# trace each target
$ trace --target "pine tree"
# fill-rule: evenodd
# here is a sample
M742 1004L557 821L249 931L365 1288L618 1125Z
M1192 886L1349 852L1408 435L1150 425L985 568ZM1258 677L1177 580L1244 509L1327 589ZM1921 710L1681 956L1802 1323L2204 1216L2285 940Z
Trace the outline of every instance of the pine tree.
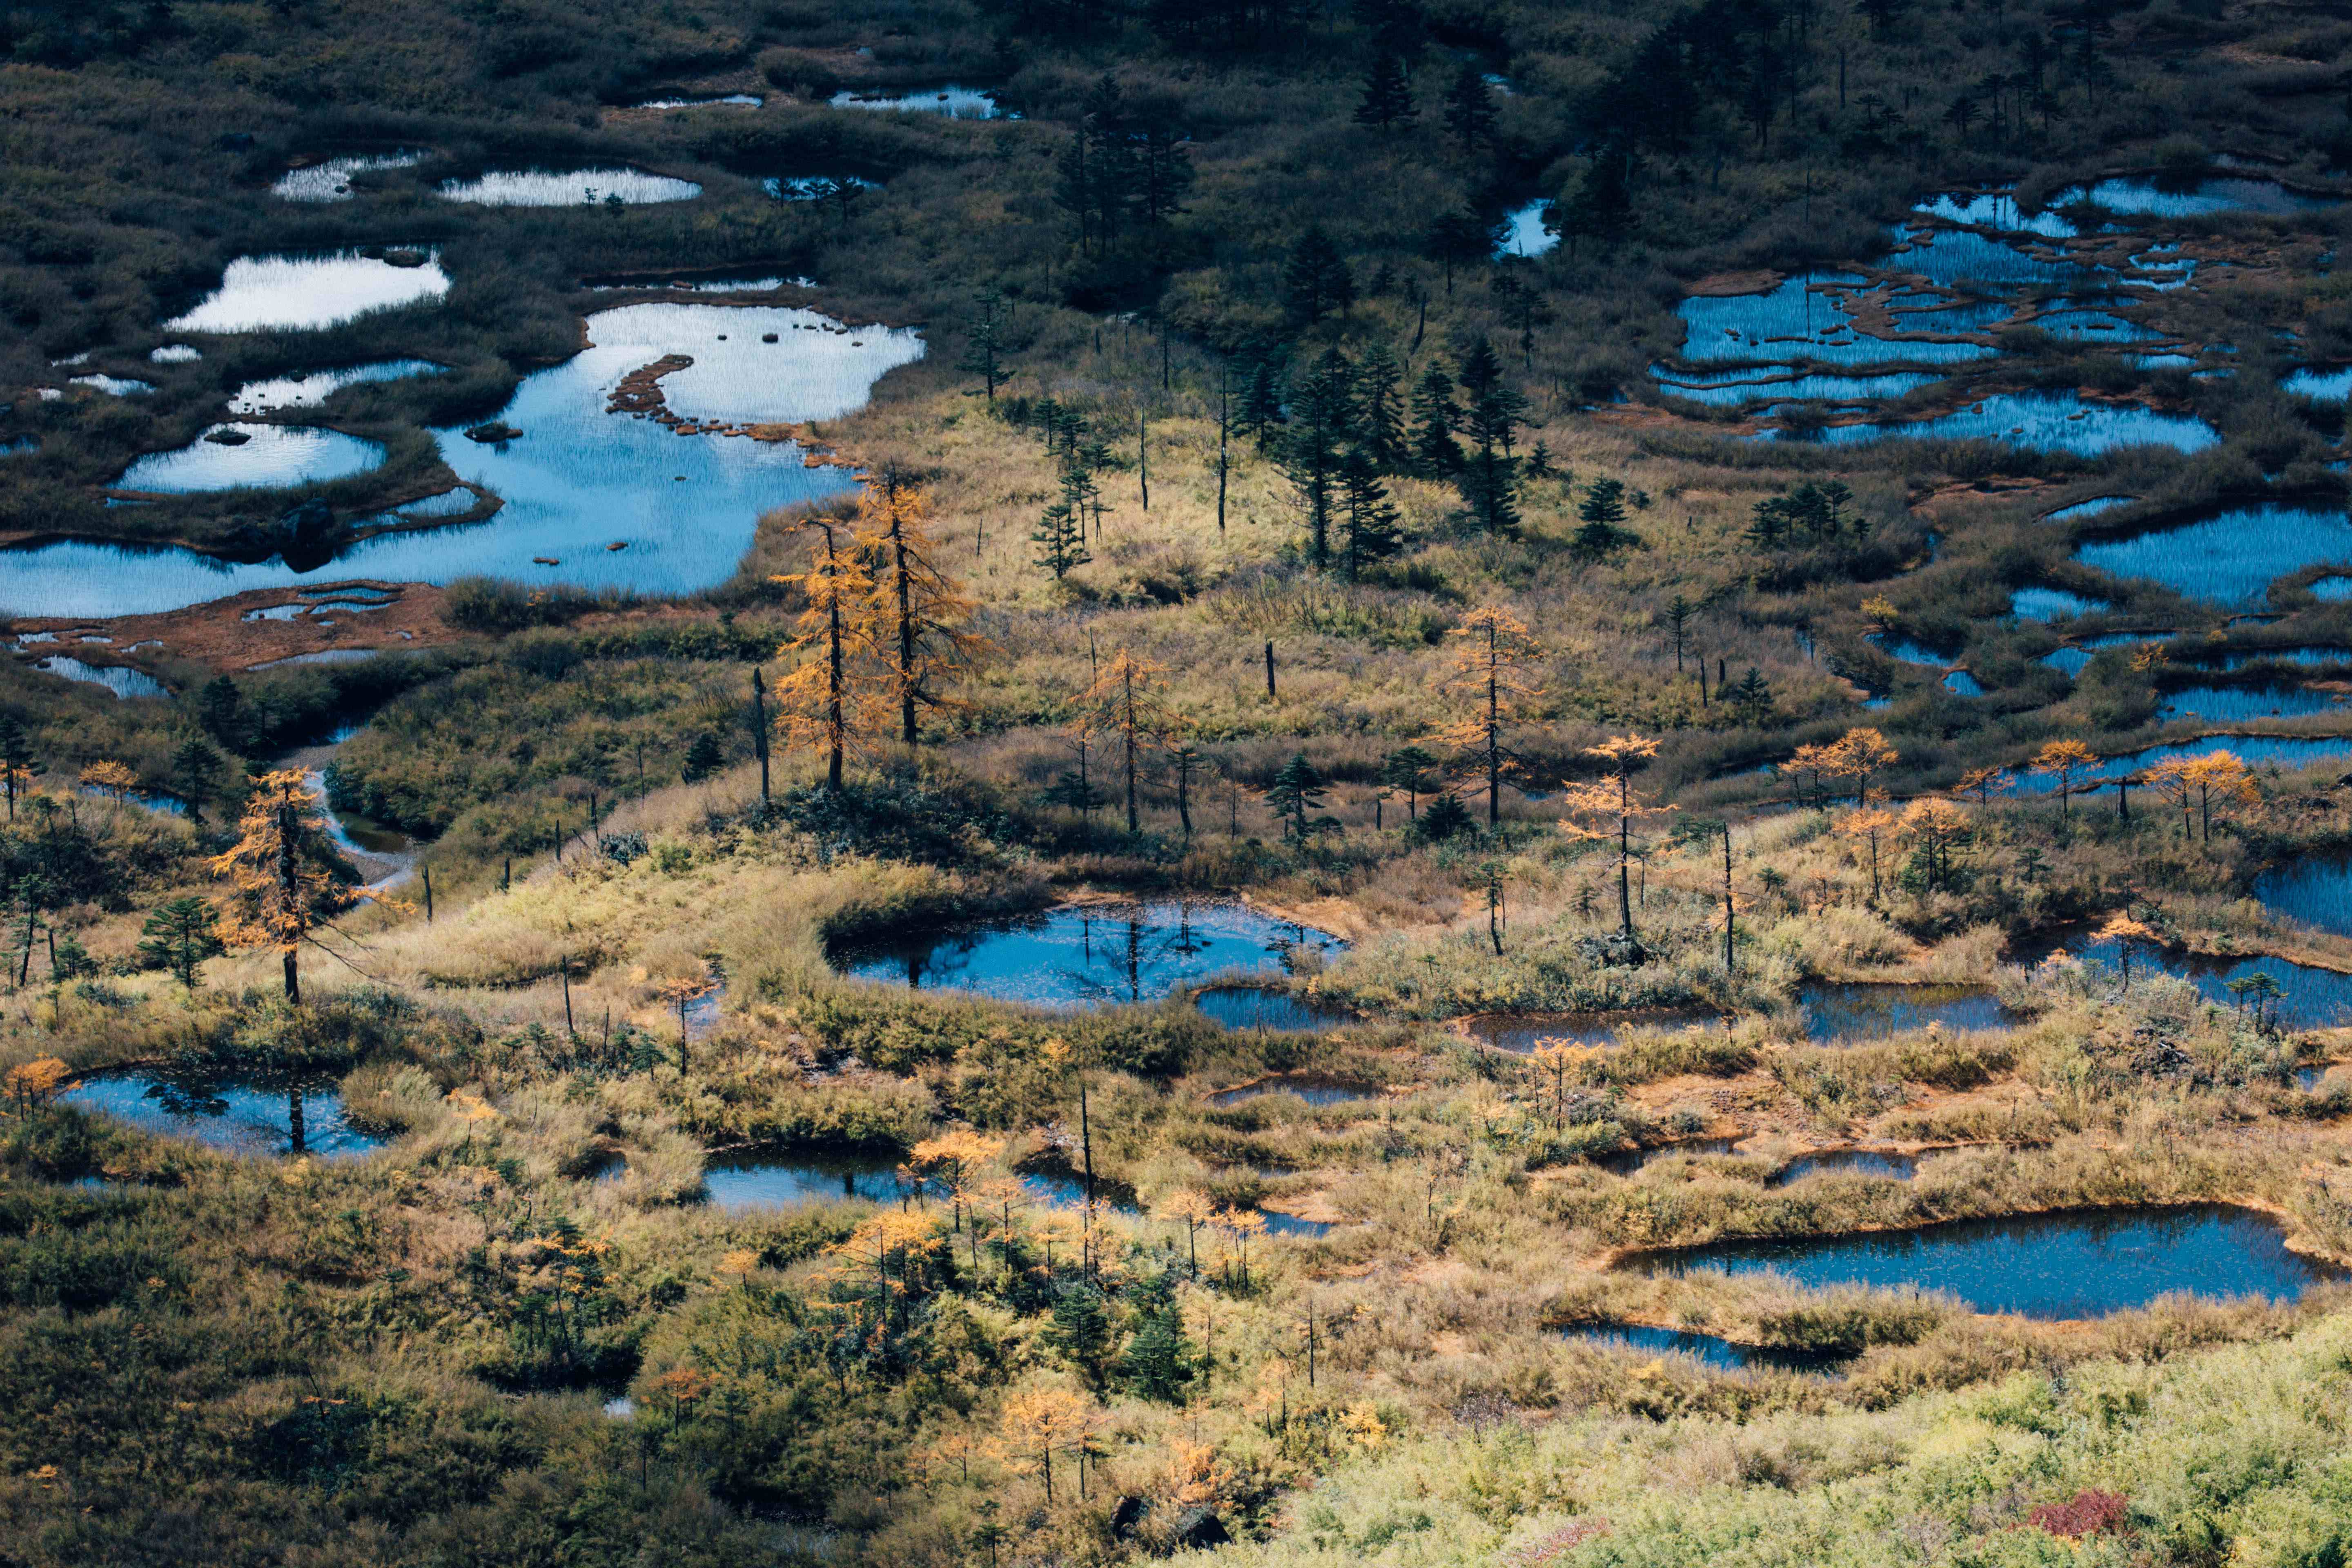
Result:
M1356 123L1386 131L1412 121L1416 116L1406 65L1398 55L1384 51L1376 58L1370 68L1354 117Z
M201 897L187 895L170 900L156 908L144 921L137 952L153 964L166 969L190 991L199 985L201 963L226 952L219 934L216 910Z
M1401 373L1395 358L1383 343L1371 344L1358 365L1355 390L1357 438L1378 474L1406 472L1410 462L1404 413L1400 397Z
M1441 732L1440 741L1456 752L1463 766L1482 777L1487 795L1489 825L1499 823L1499 788L1505 773L1518 765L1518 758L1505 741L1507 727L1540 694L1532 676L1538 648L1527 625L1507 610L1489 605L1475 612L1447 636L1459 639L1443 690L1468 704L1465 716Z
M1622 235L1632 223L1633 208L1630 189L1631 159L1621 146L1602 149L1594 158L1573 194L1563 203L1555 203L1545 216L1546 227L1574 240L1582 237L1610 241Z
M1310 833L1309 813L1320 809L1327 784L1322 775L1299 751L1285 764L1265 793L1265 799L1285 824L1285 836L1302 842Z
M200 723L217 741L233 751L239 750L245 738L241 695L236 682L224 674L206 683L198 696L198 716Z
M992 404L996 389L1011 375L1003 365L1003 341L1008 315L1003 292L992 288L976 293L974 313L967 331L967 348L957 368L982 378L986 397Z
M5 790L8 819L14 821L20 788L30 774L35 755L30 737L22 724L12 715L0 712L0 790Z
M1076 470L1065 470L1064 494L1045 510L1030 539L1038 546L1037 563L1048 569L1057 583L1066 578L1070 571L1092 560L1086 544L1086 524L1080 502L1072 499Z
M1355 286L1348 266L1334 242L1319 226L1310 226L1294 247L1282 276L1285 316L1295 326L1310 326L1330 312L1345 313L1355 299Z
M1431 778L1439 760L1415 744L1391 753L1383 760L1379 781L1388 788L1405 794L1408 801L1409 820L1418 821L1417 799L1419 795L1433 792Z
M1460 468L1464 457L1454 435L1462 416L1455 404L1454 382L1433 357L1417 383L1412 398L1414 422L1411 452L1412 467L1419 476L1434 479L1449 477Z
M1176 725L1165 704L1166 668L1135 657L1123 646L1101 668L1093 684L1076 700L1088 731L1117 737L1122 748L1126 817L1129 833L1139 832L1138 786L1141 755L1146 749L1163 741Z
M1751 727L1761 727L1769 714L1773 704L1772 692L1756 667L1749 667L1742 679L1734 685L1727 696L1728 705Z
M1507 226L1501 220L1486 221L1465 208L1440 215L1433 223L1423 239L1423 253L1425 258L1443 265L1446 292L1450 298L1456 267L1473 267L1491 259L1502 243Z
M1458 481L1465 503L1484 533L1490 538L1513 537L1518 531L1517 487L1518 460L1510 454L1514 433L1523 420L1524 400L1504 382L1500 363L1486 338L1476 338L1462 362L1460 384L1468 400L1463 423L1474 447L1463 462Z
M1606 478L1595 480L1588 489L1578 513L1581 525L1572 538L1571 548L1578 556L1588 561L1601 561L1622 550L1644 546L1640 535L1623 526L1627 517L1622 482L1614 479Z
M173 752L171 774L187 805L191 821L200 823L204 821L202 807L217 784L222 767L222 758L200 738L190 737Z
M1115 1345L1116 1336L1099 1292L1090 1285L1080 1284L1065 1287L1055 1298L1051 1322L1044 1332L1046 1342L1078 1366L1090 1384L1099 1387Z
M1390 500L1374 464L1363 446L1350 447L1342 458L1339 473L1339 506L1345 516L1345 570L1352 581L1371 563L1392 556L1402 547L1399 510Z
M1255 439L1263 449L1285 423L1284 395L1280 368L1271 353L1259 357L1234 418L1234 430Z
M1462 142L1465 153L1474 153L1481 145L1490 146L1496 142L1497 117L1491 87L1475 61L1465 64L1445 95L1444 116L1446 131Z
M681 782L691 784L711 776L724 765L725 755L721 743L714 733L705 730L698 733L689 744L681 763Z
M1318 566L1328 563L1333 510L1343 459L1353 429L1353 372L1347 360L1335 349L1327 352L1296 392L1293 421L1283 442L1280 461L1306 516L1310 559Z
M1145 1312L1120 1362L1120 1373L1129 1392L1138 1397L1165 1404L1179 1404L1196 1370L1193 1350L1184 1331L1181 1313L1171 1300L1151 1303Z
M1149 126L1135 137L1135 201L1138 216L1148 223L1157 224L1186 210L1181 202L1194 183L1195 174L1191 162L1189 140L1164 125Z

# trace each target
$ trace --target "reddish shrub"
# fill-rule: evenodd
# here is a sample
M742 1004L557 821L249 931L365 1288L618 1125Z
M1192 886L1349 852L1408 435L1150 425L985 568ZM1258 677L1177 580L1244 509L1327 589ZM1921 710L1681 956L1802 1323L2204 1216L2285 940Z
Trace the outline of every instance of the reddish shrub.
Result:
M2100 1533L2120 1533L2125 1526L2128 1504L2125 1495L2084 1488L2067 1502L2039 1505L2030 1511L2029 1523L2056 1536L2074 1540Z

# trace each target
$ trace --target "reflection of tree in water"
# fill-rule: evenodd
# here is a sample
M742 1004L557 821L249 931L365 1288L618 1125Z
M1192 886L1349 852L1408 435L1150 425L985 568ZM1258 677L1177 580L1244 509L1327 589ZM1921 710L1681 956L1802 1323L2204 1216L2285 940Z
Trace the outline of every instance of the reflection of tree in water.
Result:
M142 1098L155 1102L165 1114L176 1119L192 1121L220 1118L229 1114L231 1102L219 1092L221 1086L190 1081L163 1079L153 1082L145 1090Z
M1295 923L1276 928L1270 941L1255 926L1260 917L1238 911L1251 924L1223 923L1181 900L1171 906L1150 904L1066 907L870 950L870 958L850 958L844 967L874 977L902 977L909 989L958 988L1035 1001L1135 1002L1155 999L1182 979L1204 976L1218 967L1262 967L1264 953L1286 973L1296 973L1297 954L1306 947L1328 948L1328 940Z

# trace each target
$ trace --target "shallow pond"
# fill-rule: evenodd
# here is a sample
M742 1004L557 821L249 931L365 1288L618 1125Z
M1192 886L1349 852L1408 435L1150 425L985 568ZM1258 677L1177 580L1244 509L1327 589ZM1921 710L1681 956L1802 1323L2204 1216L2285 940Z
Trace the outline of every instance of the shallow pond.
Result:
M33 668L75 681L97 685L112 692L119 699L147 698L168 699L172 694L169 689L152 676L126 666L93 666L63 654L48 656L34 662Z
M388 1142L352 1128L331 1080L309 1083L210 1082L142 1073L122 1073L83 1079L58 1096L61 1102L107 1115L150 1133L186 1138L235 1153L270 1155L306 1152L331 1158L361 1155Z
M1817 1173L1844 1173L1907 1181L1916 1176L1917 1156L1900 1152L1848 1149L1823 1152L1799 1156L1773 1174L1766 1183L1767 1187L1785 1187Z
M648 100L631 106L639 110L675 110L719 106L735 106L757 109L763 105L763 98L755 95L737 93L720 96L701 98L671 98Z
M1808 1037L1819 1043L1888 1037L1926 1028L1932 1022L1951 1030L2001 1028L2016 1021L1990 993L1969 986L1811 981L1800 985L1797 1000L1805 1012Z
M2053 522L2073 521L2133 503L2138 498L2126 496L2114 495L2095 497L2066 506L2044 514L2042 521Z
M2352 565L2352 524L2341 511L2266 502L2232 509L2177 527L2116 539L2084 542L2074 551L2076 561L2115 575L2158 582L2189 597L2223 605L2261 604L2272 580L2315 565L2340 561Z
M447 293L451 281L430 252L420 266L403 267L346 250L314 256L272 255L236 258L225 269L222 285L184 315L163 323L166 331L224 333L274 330L314 330L339 324L370 313L440 298Z
M243 384L228 401L232 413L257 414L283 408L320 406L330 395L348 386L445 374L446 368L431 361L401 359L320 371L299 376L274 378Z
M150 493L191 493L248 489L280 489L344 479L376 468L384 460L385 449L379 444L331 429L235 422L213 426L184 448L140 457L114 480L111 489ZM242 442L224 444L209 437L223 432L245 437Z
M2298 717L2346 709L2345 698L2340 694L2301 687L2257 686L2205 686L2180 688L2163 692L2157 716L2159 722L2192 718L2221 723L2267 718Z
M202 353L191 345L182 344L165 344L150 351L148 357L151 363L159 364L200 362Z
M1949 1292L1979 1312L2013 1312L2042 1320L2088 1318L2147 1305L2168 1293L2187 1292L2208 1297L2263 1296L2274 1300L2293 1300L2312 1285L2338 1278L2338 1271L2287 1251L2276 1225L2252 1211L2211 1205L2158 1210L2091 1210L1942 1224L1922 1229L1804 1238L1745 1240L1649 1256L1631 1265L1645 1272L1674 1275L1706 1270L1741 1274L1773 1270L1811 1288L1848 1283Z
M2228 990L2228 984L2263 971L2282 985L2284 994L2273 1004L2280 1020L2292 1028L2332 1027L2352 1021L2352 976L2267 955L2229 958L2167 951L2135 942L2130 952L2130 968L2136 979L2152 969L2190 982L2206 999L2234 1009L2244 1004ZM2078 933L2057 944L2057 949L2120 972L2123 954L2117 942L2093 940L2088 933Z
M2116 215L2191 217L2223 212L2242 212L2287 217L2339 205L2335 199L2305 195L2267 180L2231 177L2176 179L2157 176L2108 178L2087 187L2073 186L2052 196L2052 206L2064 206L2085 199Z
M436 189L443 199L477 205L513 206L573 206L617 201L624 205L644 205L688 200L698 196L703 189L698 184L627 167L602 167L566 171L530 170L488 172L470 180L446 179Z
M1195 1008L1229 1028L1287 1032L1326 1032L1362 1021L1357 1016L1340 1009L1320 1005L1289 993L1257 986L1226 986L1205 987L1192 998Z
M1514 209L1506 215L1507 230L1496 251L1496 257L1510 256L1531 258L1548 253L1558 246L1561 237L1559 234L1546 231L1543 220L1551 205L1549 201L1538 199Z
M1871 376L1849 376L1831 374L1797 375L1792 373L1769 379L1709 377L1689 380L1668 379L1676 373L1654 365L1652 373L1659 377L1660 390L1667 395L1706 405L1726 407L1776 400L1826 401L1854 399L1895 399L1943 379L1925 373L1904 372ZM1789 373L1791 367L1775 365L1757 368Z
M1378 1089L1319 1079L1278 1077L1208 1095L1207 1104L1225 1108L1255 1099L1276 1095L1290 1095L1310 1105L1321 1107L1379 1099Z
M2296 370L2281 382L2281 388L2290 395L2320 401L2343 402L2352 398L2352 365L2324 372L2306 368Z
M70 377L70 384L89 387L107 395L119 396L144 396L155 391L155 384L142 380L115 377L100 373Z
M2231 672L2266 663L2290 664L2305 668L2321 668L2337 665L2352 665L2352 647L2310 645L2242 649L2217 654L2183 653L2183 661Z
M1598 1345L1621 1348L1650 1355L1679 1354L1692 1357L1707 1365L1724 1370L1766 1369L1804 1373L1824 1373L1835 1370L1848 1358L1790 1348L1746 1345L1707 1334L1640 1325L1577 1325L1562 1331L1566 1337Z
M1538 1015L1489 1015L1461 1019L1460 1026L1470 1037L1492 1047L1527 1056L1540 1045L1553 1040L1578 1045L1614 1046L1621 1031L1630 1027L1688 1028L1716 1024L1716 1016L1657 1010L1626 1012Z
M338 202L354 199L349 181L355 174L414 167L423 162L423 153L403 150L389 153L341 156L288 171L271 187L272 193L282 199L299 202Z
M1940 682L1944 689L1955 695L1970 698L1985 696L1985 689L1978 679L1967 670L1956 669L1946 674Z
M2102 784L2118 777L2134 775L2161 761L2208 755L2218 751L2230 751L2252 768L2261 769L2273 764L2290 772L2352 754L2352 737L2319 736L2213 736L2188 742L2160 745L2105 760L2077 775L2076 788ZM2020 770L2015 775L2013 788L2020 795L2040 795L2054 792L2057 781L2046 775Z
M991 119L1001 113L991 93L949 82L938 88L920 89L896 95L884 92L839 91L828 100L831 107L881 111L898 111L939 114L959 119Z
M876 329L839 332L794 329L824 319L799 310L654 303L594 313L586 320L591 347L562 364L527 377L499 418L525 433L507 444L473 443L457 427L434 431L446 463L507 503L489 522L373 536L307 572L277 561L238 564L173 548L145 549L74 541L0 552L0 608L12 615L106 616L163 612L252 589L290 587L310 577L444 583L468 574L670 594L698 592L722 582L735 571L762 512L850 489L845 469L803 467L798 446L719 436L679 437L660 423L604 411L621 377L674 353L694 355L696 365L662 381L672 407L683 416L738 419L829 418L863 404L874 378L922 352L920 341Z
M2337 934L2352 935L2352 858L2338 854L2307 854L2288 865L2264 871L2255 879L2254 895L2269 910Z
M1911 639L1888 637L1883 634L1870 634L1865 639L1892 658L1901 661L1941 669L1952 664L1951 658Z
M1859 333L1854 317L1829 289L1832 286L1853 288L1864 281L1856 274L1811 272L1792 277L1770 291L1748 295L1688 297L1677 308L1687 327L1682 357L1695 363L1769 363L1797 357L1842 365L1893 363L1956 363L1992 357L1995 351L1987 344L1909 339L1895 342Z
M2076 237L2076 227L2060 214L2048 210L2029 214L2020 208L2013 195L2003 189L1987 192L1940 195L1930 201L1916 205L1912 211L1954 224L1990 228L2006 233L2024 233L2058 240Z
M2040 623L2080 616L2104 611L2110 607L2105 602L2089 599L2068 591L2044 586L2030 586L2014 591L2011 598L2011 615L2019 620Z
M896 1173L900 1161L890 1155L801 1155L785 1156L746 1154L715 1158L706 1163L703 1189L709 1202L724 1209L781 1208L847 1198L895 1204L902 1194L902 1186Z
M1913 274L1942 287L1974 291L2002 291L2029 287L2061 287L2077 290L2113 282L2112 273L2065 259L2032 253L2026 248L1969 230L1938 228L1913 239L1909 245L1881 258L1874 265L1884 269Z
M1831 445L1863 444L1888 438L1938 439L1996 439L2021 448L2090 455L2132 446L2163 446L2187 454L2217 445L2221 437L2211 427L2194 416L2163 413L2144 407L2087 403L2072 391L2062 393L2000 394L1940 417L1901 422L1824 426L1801 437ZM1766 431L1761 438L1797 438L1780 432Z
M1064 1007L1153 1000L1178 987L1221 974L1288 968L1295 948L1332 954L1342 947L1336 938L1266 916L1239 904L1153 901L1130 904L1067 906L905 939L843 954L835 966L852 977L929 989L952 989L1032 1005Z

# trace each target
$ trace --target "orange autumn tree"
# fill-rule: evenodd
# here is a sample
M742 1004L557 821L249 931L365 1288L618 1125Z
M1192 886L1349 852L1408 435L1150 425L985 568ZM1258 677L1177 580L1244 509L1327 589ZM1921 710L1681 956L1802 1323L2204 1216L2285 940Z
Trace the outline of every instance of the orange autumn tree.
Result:
M2215 807L2258 805L2261 796L2252 769L2235 753L2225 749L2189 761L2184 778L2197 796L2200 841L2209 842Z
M800 588L807 603L782 652L794 666L774 684L779 725L788 746L826 754L828 788L841 790L845 754L876 715L872 663L877 639L873 580L856 541L838 519L818 516L803 524L812 538L812 561L806 572L774 576L773 581Z
M301 771L265 773L249 796L240 820L238 842L208 862L213 874L228 879L234 886L220 934L231 946L276 946L282 956L284 994L289 1004L300 1005L298 952L306 942L316 944L312 932L360 901L375 897L345 882L323 813L323 803Z
M1134 656L1124 645L1101 667L1093 683L1076 699L1080 726L1087 734L1106 733L1118 739L1122 745L1126 820L1129 833L1139 832L1138 800L1139 757L1145 749L1163 742L1181 727L1166 699L1167 667Z
M1465 716L1438 732L1437 741L1455 751L1465 769L1484 776L1491 826L1499 823L1499 789L1504 774L1517 760L1504 741L1506 726L1540 694L1532 674L1539 649L1527 626L1508 611L1490 605L1478 609L1447 635L1457 639L1451 669L1441 686L1445 694L1467 700Z
M1866 807L1885 798L1885 791L1875 784L1876 777L1896 764L1901 755L1885 740L1882 732L1874 728L1854 728L1822 750L1822 772L1829 776L1853 779L1855 805Z
M910 748L918 744L920 710L942 710L957 705L942 689L995 650L992 643L964 627L977 606L961 582L940 568L941 542L934 536L928 492L886 469L868 485L859 500L856 522L859 551L867 559L875 602L871 620L885 671L885 684L898 710L901 743Z
M1582 838L1616 841L1621 929L1627 937L1633 934L1630 888L1631 827L1637 819L1673 809L1646 801L1631 789L1630 775L1634 767L1656 756L1659 742L1634 734L1611 738L1586 750L1586 754L1601 760L1604 771L1600 780L1571 783L1562 792L1562 808L1570 815L1559 823L1565 832Z
M2051 776L2060 801L2062 820L2068 816L2070 797L2080 790L2085 773L2098 765L2097 753L2079 740L2063 739L2046 742L2035 755L2031 765L2035 773Z

